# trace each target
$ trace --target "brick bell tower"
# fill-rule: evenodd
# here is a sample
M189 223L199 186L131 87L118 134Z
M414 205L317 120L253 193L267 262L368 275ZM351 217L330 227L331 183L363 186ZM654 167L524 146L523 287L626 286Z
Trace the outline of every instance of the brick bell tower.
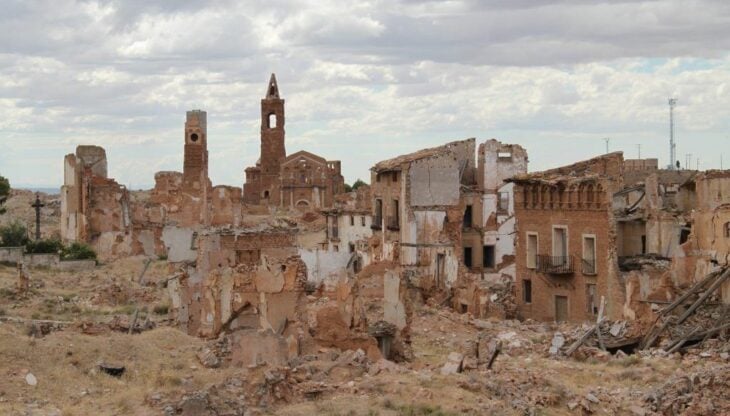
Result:
M272 73L268 84L265 98L261 100L261 152L260 159L262 176L278 176L280 172L280 165L286 156L285 143L285 132L284 128L285 122L284 106L285 102L280 98L275 74Z

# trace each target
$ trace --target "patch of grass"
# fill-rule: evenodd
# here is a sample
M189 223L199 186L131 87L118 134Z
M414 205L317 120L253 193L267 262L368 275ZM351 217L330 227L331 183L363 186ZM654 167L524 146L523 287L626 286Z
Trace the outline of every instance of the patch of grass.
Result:
M133 314L136 308L137 307L133 304L127 304L113 309L112 314L118 314L129 315Z
M169 305L167 304L158 304L160 305L155 305L153 309L153 312L158 315L165 315L169 313Z
M15 291L9 288L0 288L0 297L14 298L16 293L15 292Z
M64 302L69 302L78 295L75 293L72 293L68 294L62 295L62 298Z
M642 373L640 370L634 369L629 369L621 371L616 375L619 380L628 381L640 381L642 378Z
M182 385L182 378L174 375L168 374L161 374L156 377L155 384L159 387L163 388L167 388L176 387Z
M642 361L640 357L636 355L632 355L621 359L609 361L609 365L614 366L629 367L637 365Z
M402 405L397 408L398 415L405 416L449 416L456 415L456 413L447 412L443 410L440 406L433 406L422 404L414 405L416 404L410 404L408 405Z

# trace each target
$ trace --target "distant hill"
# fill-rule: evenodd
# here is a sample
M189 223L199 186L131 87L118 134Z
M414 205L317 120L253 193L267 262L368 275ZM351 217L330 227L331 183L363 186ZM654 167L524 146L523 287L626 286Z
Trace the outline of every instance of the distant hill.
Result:
M39 187L13 186L13 189L23 190L27 190L35 193L36 192L40 192L45 193L51 195L60 193L60 187L53 188L49 187Z

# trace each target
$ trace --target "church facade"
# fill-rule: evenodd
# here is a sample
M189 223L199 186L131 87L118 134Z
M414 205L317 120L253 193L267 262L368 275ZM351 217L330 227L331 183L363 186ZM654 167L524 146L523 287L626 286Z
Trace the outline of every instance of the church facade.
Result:
M261 100L261 130L260 157L255 166L245 168L245 182L243 186L243 199L245 203L307 209L318 209L332 206L335 195L344 192L344 178L341 173L341 161L329 161L322 157L306 151L299 151L287 156L285 148L285 102L280 96L275 75L272 74L267 87L266 97Z

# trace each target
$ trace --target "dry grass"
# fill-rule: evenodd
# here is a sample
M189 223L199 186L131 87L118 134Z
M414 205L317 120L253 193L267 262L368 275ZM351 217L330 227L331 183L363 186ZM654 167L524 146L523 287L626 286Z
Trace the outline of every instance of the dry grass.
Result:
M143 403L153 393L172 397L182 389L190 388L194 389L209 383L219 382L232 373L225 370L212 370L201 368L195 356L196 350L203 342L171 328L161 328L136 335L115 333L102 337L89 336L69 331L57 332L40 339L28 338L11 326L2 323L0 327L0 373L5 376L3 385L0 389L7 400L0 404L0 414L11 414L24 412L29 402L46 409L60 409L66 414L144 414L151 409ZM98 370L98 363L103 362L126 365L126 370L122 378L114 378ZM27 370L38 378L38 385L34 387L26 384L24 377Z

